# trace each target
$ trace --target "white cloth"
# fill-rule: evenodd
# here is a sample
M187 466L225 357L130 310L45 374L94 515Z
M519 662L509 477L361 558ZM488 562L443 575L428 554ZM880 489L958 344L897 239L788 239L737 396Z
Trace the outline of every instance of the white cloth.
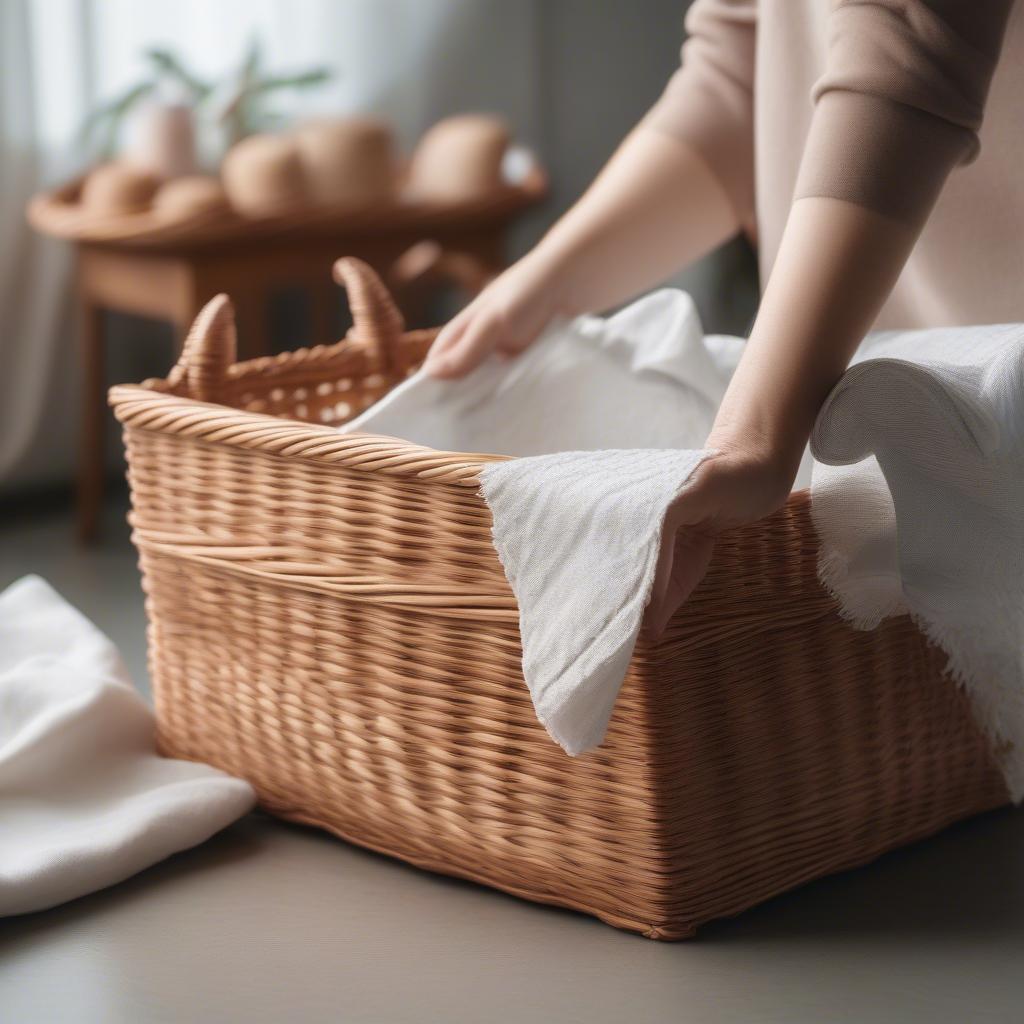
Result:
M820 575L852 623L870 629L886 616L907 610L926 634L948 653L951 672L969 693L978 722L991 739L1014 800L1024 794L1024 324L882 333L870 336L820 412L811 441L815 459L811 512L822 543Z
M520 608L524 674L539 717L559 744L574 755L600 743L629 660L649 594L665 511L704 456L701 447L742 347L740 339L703 337L692 303L680 294L660 291L606 321L589 318L553 328L520 361L490 361L464 381L439 382L416 376L350 426L447 449L538 456L491 464L484 470L482 492L494 516L493 539ZM827 465L815 464L812 509L822 544L819 572L851 622L869 629L886 616L909 610L928 635L949 653L952 672L969 690L981 724L995 744L1013 797L1024 797L1024 369L1024 328L1019 325L876 334L869 337L821 412L814 433L814 455Z
M341 429L395 436L439 450L471 451L522 457L577 450L696 447L705 439L742 346L740 339L703 336L699 316L688 294L666 288L646 296L609 319L586 317L553 325L530 348L513 360L490 359L460 381L440 381L419 372Z
M511 361L489 360L461 381L438 381L419 373L344 428L397 436L439 449L481 451L527 457L489 464L482 474L482 493L492 512L494 543L519 606L524 675L540 722L567 752L576 755L600 744L632 653L653 581L665 512L706 454L701 448L743 345L739 338L705 337L693 302L683 291L663 290L645 297L609 319L586 317L553 326L521 356Z
M250 785L203 765L156 756L153 714L131 686L118 654L111 642L39 577L28 576L0 592L0 916L41 910L115 883L174 853L198 844L246 812L254 804Z
M519 606L523 671L539 721L566 752L575 756L601 744L629 663L654 580L666 508L683 490L692 473L708 453L702 450L630 449L564 453L492 463L482 473L482 493L493 514L493 542Z

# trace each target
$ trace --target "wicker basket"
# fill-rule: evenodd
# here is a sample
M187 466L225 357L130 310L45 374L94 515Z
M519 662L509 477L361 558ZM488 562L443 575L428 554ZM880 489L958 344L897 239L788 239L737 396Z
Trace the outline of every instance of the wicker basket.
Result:
M517 609L490 541L490 515L478 492L478 472L493 457L438 452L380 436L339 434L332 426L368 406L420 363L433 334L404 331L401 319L373 272L354 260L341 260L335 272L347 287L356 325L341 344L235 364L232 310L225 296L212 301L197 320L180 361L167 379L113 388L112 405L125 428L135 531L147 598L150 662L163 752L211 763L253 782L264 808L428 869L473 879L529 899L571 907L654 938L682 938L707 920L733 914L809 879L854 865L1008 800L1005 786L961 692L942 673L944 660L903 617L866 634L846 626L816 579L816 547L806 494L795 494L780 514L722 537L707 577L658 644L641 636L603 747L575 760L564 755L536 721L521 673Z

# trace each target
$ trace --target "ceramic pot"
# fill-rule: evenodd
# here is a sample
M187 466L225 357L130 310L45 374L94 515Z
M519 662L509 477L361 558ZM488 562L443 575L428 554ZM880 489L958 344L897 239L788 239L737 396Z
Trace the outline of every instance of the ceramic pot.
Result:
M165 180L195 173L197 169L193 113L189 107L179 104L151 103L140 109L134 123L133 141L125 154L131 163Z

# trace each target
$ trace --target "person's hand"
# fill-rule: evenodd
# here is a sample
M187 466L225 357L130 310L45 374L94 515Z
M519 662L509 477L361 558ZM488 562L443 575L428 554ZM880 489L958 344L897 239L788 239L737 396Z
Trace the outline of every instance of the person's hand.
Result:
M465 375L493 353L510 356L520 353L532 343L557 314L569 312L561 308L562 291L561 272L555 261L534 250L495 279L464 309L441 330L425 359L424 368L429 375L439 378L457 378Z
M711 559L717 536L724 531L753 523L781 508L789 494L796 470L785 461L741 447L717 444L712 436L707 445L719 451L700 466L686 489L668 510L662 536L662 543L650 600L646 612L646 624L655 638L660 638L673 614L685 602L704 576Z

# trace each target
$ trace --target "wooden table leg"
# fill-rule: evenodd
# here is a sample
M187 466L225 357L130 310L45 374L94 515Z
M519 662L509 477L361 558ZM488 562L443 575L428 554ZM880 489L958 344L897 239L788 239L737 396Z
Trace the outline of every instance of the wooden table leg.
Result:
M337 325L340 304L338 291L338 287L329 280L323 281L317 280L310 283L306 293L309 301L311 332L310 344L331 344L339 340Z
M272 350L269 326L269 304L267 294L259 288L236 287L232 289L225 289L235 307L239 359L250 359L270 355Z
M82 375L77 493L77 528L79 540L86 543L94 541L97 535L100 511L103 497L105 473L105 426L106 416L105 373L106 367L102 309L87 299L82 297L79 301L80 313L80 344Z

